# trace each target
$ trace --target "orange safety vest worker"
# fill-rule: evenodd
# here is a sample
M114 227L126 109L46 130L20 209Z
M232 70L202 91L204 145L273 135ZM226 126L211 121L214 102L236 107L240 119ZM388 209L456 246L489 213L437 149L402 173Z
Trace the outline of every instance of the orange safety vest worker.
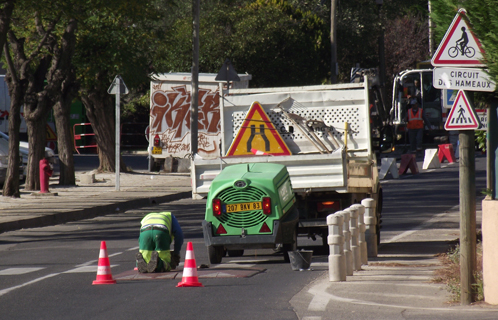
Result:
M408 111L408 123L407 125L408 129L422 129L424 126L424 122L422 116L422 111L424 111L420 108L418 108L418 112L414 113L412 108L411 107Z

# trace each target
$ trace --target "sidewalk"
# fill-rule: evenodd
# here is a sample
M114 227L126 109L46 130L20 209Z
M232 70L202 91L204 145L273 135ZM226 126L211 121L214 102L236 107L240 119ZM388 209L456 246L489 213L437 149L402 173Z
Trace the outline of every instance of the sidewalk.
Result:
M154 203L160 203L191 197L190 174L137 172L120 174L120 189L116 191L115 183L116 173L95 173L94 183L82 183L93 172L76 172L76 186L58 186L58 176L50 178L49 192L56 195L41 195L36 192L28 191L21 189L21 198L12 198L0 196L0 233L27 228L46 226L83 219L92 218L96 216L125 211Z
M469 306L462 306L458 303L450 303L451 297L444 284L434 283L434 272L442 266L436 255L447 251L448 245L459 238L459 212L457 206L449 212L438 214L418 228L398 235L383 234L385 240L380 244L378 257L369 257L367 265L362 266L361 271L355 272L343 282L329 282L328 273L306 287L291 300L291 304L297 312L299 319L307 320L344 319L466 319L498 319L498 307L479 302ZM477 207L477 214L479 221L481 216L481 206L478 200ZM322 262L314 262L317 268L327 261L326 257Z
M451 303L451 296L445 284L434 283L435 271L442 267L438 254L447 252L450 245L457 243L460 233L459 227L460 219L459 205L439 214L410 230L397 235L396 232L382 231L381 244L378 249L378 257L368 257L368 265L363 265L360 271L356 271L343 282L330 282L328 272L296 294L290 302L300 320L351 319L377 319L381 320L398 319L446 319L450 320L463 319L498 319L498 307L481 302L462 307L459 302ZM310 267L316 270L328 269L328 257L315 257ZM476 217L478 229L480 229L482 213L480 198L476 200ZM423 158L419 156L416 160L418 167L422 174L431 170L422 170ZM445 163L442 168L449 166L458 166L458 163L452 164ZM399 179L410 179L411 174L409 173Z

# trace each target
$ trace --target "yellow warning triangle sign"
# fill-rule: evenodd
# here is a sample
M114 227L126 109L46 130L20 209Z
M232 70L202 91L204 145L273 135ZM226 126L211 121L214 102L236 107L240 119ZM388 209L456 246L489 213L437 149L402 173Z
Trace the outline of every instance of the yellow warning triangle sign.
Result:
M57 139L57 137L53 129L47 124L46 127L46 141L56 141Z
M253 102L239 130L228 151L227 156L246 155L262 154L275 155L292 155L289 149L270 120L259 102Z

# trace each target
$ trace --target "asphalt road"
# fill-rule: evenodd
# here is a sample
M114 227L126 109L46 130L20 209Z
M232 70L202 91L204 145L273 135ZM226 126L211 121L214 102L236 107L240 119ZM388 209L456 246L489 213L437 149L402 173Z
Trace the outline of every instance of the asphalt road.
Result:
M207 250L204 245L200 226L204 208L204 202L189 199L114 215L57 226L4 233L0 235L0 307L3 319L133 319L140 318L158 319L171 317L175 319L298 319L289 303L290 299L305 286L323 273L325 269L306 272L292 272L290 265L283 262L283 256L270 250L247 252L243 258L224 258L223 264L235 263L234 269L251 267L261 269L261 273L249 278L215 278L202 280L204 288L175 288L181 279L170 280L120 281L116 285L93 286L92 281L96 279L96 266L101 241L105 239L114 277L134 268L134 256L137 251L138 225L143 215L150 211L167 210L176 213L185 235L185 240L193 243L197 265L208 264Z
M289 301L307 285L329 270L322 263L327 261L327 253L315 251L313 261L321 266L311 271L296 272L291 270L290 265L283 262L283 256L270 250L260 251L247 251L242 258L224 258L221 265L227 268L255 268L263 270L250 278L216 278L202 279L203 288L175 288L180 279L121 281L114 285L91 285L96 276L96 269L101 241L106 241L113 275L117 276L133 269L137 243L139 221L147 213L153 211L172 211L178 218L185 234L185 240L193 243L197 265L208 264L207 252L202 238L201 225L204 209L204 202L187 199L179 201L57 226L0 233L0 307L2 319L155 319L159 318L190 319L298 319ZM449 210L458 204L458 164L452 164L445 169L383 182L384 202L381 252L401 252L408 243L391 243L390 240L419 226L439 213ZM485 157L478 157L476 161L479 169L476 174L476 196L482 198L480 192L485 186ZM325 319L355 319L350 309L338 307L336 313ZM96 157L80 156L79 160L90 170L95 168L91 162ZM304 238L299 238L299 246L315 244ZM133 159L140 163L140 155ZM382 309L378 315L387 315Z

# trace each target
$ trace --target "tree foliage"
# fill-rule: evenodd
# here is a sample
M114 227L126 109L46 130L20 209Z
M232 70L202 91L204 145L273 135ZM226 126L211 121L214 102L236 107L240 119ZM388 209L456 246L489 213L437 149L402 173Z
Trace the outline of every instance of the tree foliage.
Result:
M273 1L237 2L238 8L234 8L230 2L215 2L207 11L205 5L201 8L200 31L200 50L199 67L201 72L218 72L225 59L229 58L239 73L247 72L254 76L250 86L279 86L320 83L327 77L328 68L323 68L330 54L325 49L328 45L328 31L324 22L311 12L304 12L291 6L285 1ZM160 72L184 72L190 70L192 63L191 27L192 19L188 14L176 21L168 32L166 44L157 59L163 62L158 64Z
M74 63L77 73L77 78L80 85L80 94L97 140L100 164L99 170L106 171L114 171L115 165L115 120L114 96L107 93L107 89L116 75L120 74L129 88L147 88L148 74L153 71L151 67L153 54L161 39L157 21L163 18L167 5L167 1L149 1L127 0L125 1L112 1L90 12L87 19L81 25ZM120 168L124 171L128 170L122 162Z
M12 52L14 63L10 64L8 78L13 79L17 77L18 81L8 81L9 87L9 92L19 92L23 98L12 102L24 104L24 117L26 121L28 132L28 140L30 144L26 185L26 190L39 190L39 161L44 155L46 119L53 105L61 91L61 86L70 67L70 56L72 56L72 48L68 48L68 40L70 42L69 47L74 47L74 37L76 29L76 21L66 14L74 12L74 6L65 1L39 1L23 0L18 2L13 12L11 27L8 34L9 46Z

